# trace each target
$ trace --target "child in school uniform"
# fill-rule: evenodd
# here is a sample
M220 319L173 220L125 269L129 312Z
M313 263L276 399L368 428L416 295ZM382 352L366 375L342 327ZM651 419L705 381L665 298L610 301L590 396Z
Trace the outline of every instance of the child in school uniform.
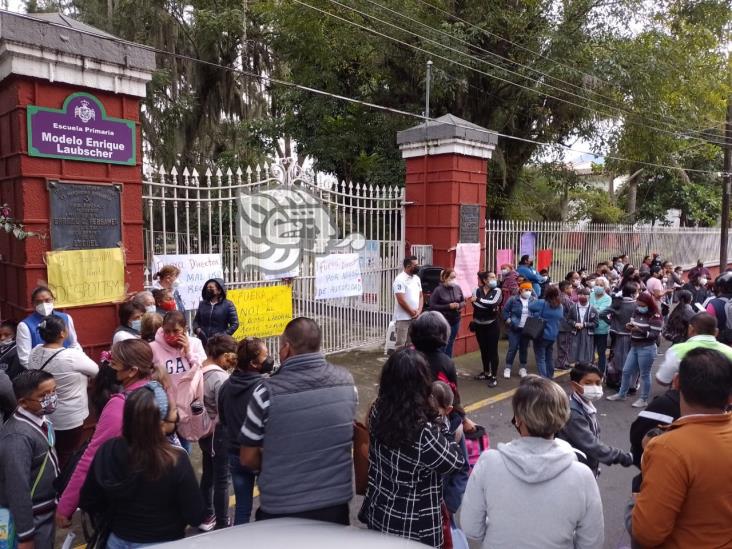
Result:
M590 292L589 288L584 287L577 290L577 303L570 307L567 320L572 330L572 337L570 357L570 363L575 364L581 362L590 363L594 363L594 330L597 326L599 318L598 313L594 307L589 303Z
M0 506L9 509L14 524L19 548L31 546L35 549L52 549L54 545L55 526L54 521L57 494L53 485L58 473L58 462L54 446L53 427L47 416L55 411L57 403L56 382L51 374L42 370L29 370L18 375L13 381L13 387L18 404L18 408L0 431Z

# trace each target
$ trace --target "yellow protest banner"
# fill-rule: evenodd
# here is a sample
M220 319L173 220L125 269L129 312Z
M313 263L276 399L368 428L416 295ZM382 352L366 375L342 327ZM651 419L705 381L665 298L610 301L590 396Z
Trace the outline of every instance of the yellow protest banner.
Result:
M281 334L287 324L292 318L293 311L292 304L292 290L290 286L283 285L246 289L236 289L227 291L227 298L235 304L239 320L239 328L234 334L234 338L240 340L246 337L267 337Z
M46 257L49 286L55 294L57 307L70 307L118 301L125 299L125 262L121 248L74 250L47 252Z

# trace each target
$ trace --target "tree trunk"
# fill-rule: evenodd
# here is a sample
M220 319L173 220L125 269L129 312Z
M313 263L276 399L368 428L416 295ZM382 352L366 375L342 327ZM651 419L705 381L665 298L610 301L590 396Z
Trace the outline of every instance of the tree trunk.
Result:
M629 222L634 224L635 218L636 209L637 189L637 178L643 170L643 168L639 169L630 176L627 183L628 185L628 208Z

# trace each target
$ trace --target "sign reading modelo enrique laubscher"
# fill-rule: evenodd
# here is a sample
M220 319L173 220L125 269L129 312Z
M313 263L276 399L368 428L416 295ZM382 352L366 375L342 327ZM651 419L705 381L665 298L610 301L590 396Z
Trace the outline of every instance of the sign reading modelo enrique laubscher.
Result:
M79 92L68 96L61 110L35 106L27 106L28 152L29 156L58 158L71 160L129 165L136 164L136 130L134 121L107 117L105 109L99 100L91 94Z

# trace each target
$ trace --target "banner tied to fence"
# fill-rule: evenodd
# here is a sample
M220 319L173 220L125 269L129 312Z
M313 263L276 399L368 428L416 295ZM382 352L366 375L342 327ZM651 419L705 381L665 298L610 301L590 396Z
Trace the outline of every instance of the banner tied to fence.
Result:
M46 252L46 259L48 275L48 283L56 298L55 306L61 308L121 301L125 299L125 263L122 248L55 251Z
M178 279L179 285L178 290L186 310L196 309L202 298L203 285L208 280L217 278L224 279L221 254L171 254L167 255L154 255L151 271L153 277L164 265L175 265L180 271Z
M315 258L315 279L316 299L330 299L357 296L363 295L363 283L361 273L359 254L352 253L350 254L333 254Z
M227 291L227 298L233 302L237 311L239 322L239 328L234 334L235 339L239 340L249 337L257 337L261 338L280 335L293 316L292 291L291 286L281 285L245 289L236 289Z

